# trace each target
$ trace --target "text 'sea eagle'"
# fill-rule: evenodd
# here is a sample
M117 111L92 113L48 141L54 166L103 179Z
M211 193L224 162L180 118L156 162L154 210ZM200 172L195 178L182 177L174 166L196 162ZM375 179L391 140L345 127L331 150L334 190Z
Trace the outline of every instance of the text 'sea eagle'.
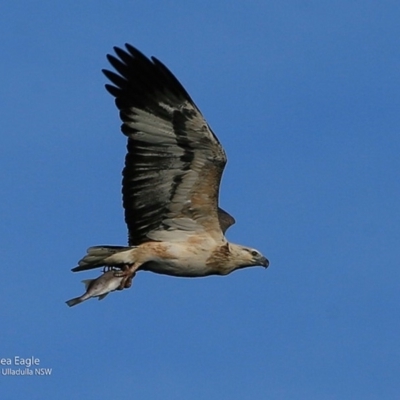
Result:
M223 234L235 222L232 216L217 206L221 176L226 163L226 156L223 148L187 92L170 71L154 57L149 59L131 45L126 44L126 50L115 47L116 56L108 55L108 60L117 72L103 71L111 83L105 87L114 97L122 122L122 131L128 138L122 185L123 203L129 234L129 247L97 246L89 248L86 255L72 271L81 271L104 266L117 268L116 276L124 277L120 288L129 287L136 271L145 270L174 276L197 277L212 275L225 275L237 269L252 266L268 266L268 260L257 250L228 242Z

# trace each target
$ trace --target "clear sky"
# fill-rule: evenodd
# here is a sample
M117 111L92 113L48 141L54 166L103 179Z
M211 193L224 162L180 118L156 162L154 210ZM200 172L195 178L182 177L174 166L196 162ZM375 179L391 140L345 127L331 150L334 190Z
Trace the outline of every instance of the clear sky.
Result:
M0 161L1 187L0 222L2 277L0 284L0 358L39 357L41 368L52 368L51 376L0 376L1 399L209 399L398 399L400 395L400 229L400 3L396 1L321 1L313 0L261 1L136 1L61 2L47 1L8 1L0 7L1 56ZM109 67L105 57L115 45L122 47L126 41L163 61L182 82L225 147L229 159L222 183L221 205L236 217L237 223L227 234L230 241L258 248L270 259L270 269L255 268L238 271L228 276L196 279L173 278L149 273L138 274L131 289L112 294L102 301L92 300L71 309L65 305L65 300L83 293L81 280L96 276L97 272L75 274L69 271L92 244L127 244L119 186L126 145L113 99L104 89L105 79L100 70Z

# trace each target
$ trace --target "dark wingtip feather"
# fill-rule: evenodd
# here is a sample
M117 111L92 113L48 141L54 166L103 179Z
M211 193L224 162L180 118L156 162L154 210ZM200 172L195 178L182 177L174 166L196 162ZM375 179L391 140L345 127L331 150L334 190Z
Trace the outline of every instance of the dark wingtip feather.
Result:
M108 92L113 96L117 98L118 97L120 96L121 92L121 90L116 87L109 84L105 84L105 87Z
M131 45L132 44L126 43L125 42L125 46L129 53L133 56L137 58L138 58L149 61L149 59L140 51L136 48ZM115 48L114 49L115 51Z
M180 93L182 95L191 103L194 105L194 103L186 90L183 86L171 71L160 61L155 57L153 56L152 55L151 59L157 68L169 82L170 82L171 86L176 87Z
M107 70L103 70L104 75L117 87L120 88L122 88L128 85L128 81L121 76L111 71Z
M170 92L174 93L177 97L188 101L194 105L193 101L184 87L167 67L155 57L148 58L140 51L128 43L125 44L126 51L114 45L115 56L108 53L107 59L117 73L106 70L102 71L110 81L116 86L126 91L131 91L131 85L127 84L129 81L136 90L141 90L138 88L146 88L146 92L153 90L159 90L166 87Z

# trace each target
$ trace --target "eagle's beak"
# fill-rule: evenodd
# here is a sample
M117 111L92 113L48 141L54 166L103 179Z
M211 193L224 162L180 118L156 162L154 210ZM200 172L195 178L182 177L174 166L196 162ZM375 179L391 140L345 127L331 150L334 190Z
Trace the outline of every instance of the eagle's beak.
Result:
M265 257L262 257L260 260L260 264L266 268L268 268L269 264L269 260Z

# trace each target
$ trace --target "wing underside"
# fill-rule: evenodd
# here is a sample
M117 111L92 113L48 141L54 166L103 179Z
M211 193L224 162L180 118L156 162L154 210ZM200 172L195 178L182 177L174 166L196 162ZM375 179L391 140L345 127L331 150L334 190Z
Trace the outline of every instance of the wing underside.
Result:
M149 59L130 45L126 45L126 51L115 47L116 57L109 55L108 59L117 72L103 71L113 84L105 87L115 98L122 122L122 132L128 137L127 152L123 174L123 204L125 211L125 220L128 226L130 245L138 244L149 239L149 234L159 230L187 229L192 231L196 227L221 234L234 222L232 217L218 208L218 197L220 181L226 161L225 151L184 88L166 67L155 58Z

